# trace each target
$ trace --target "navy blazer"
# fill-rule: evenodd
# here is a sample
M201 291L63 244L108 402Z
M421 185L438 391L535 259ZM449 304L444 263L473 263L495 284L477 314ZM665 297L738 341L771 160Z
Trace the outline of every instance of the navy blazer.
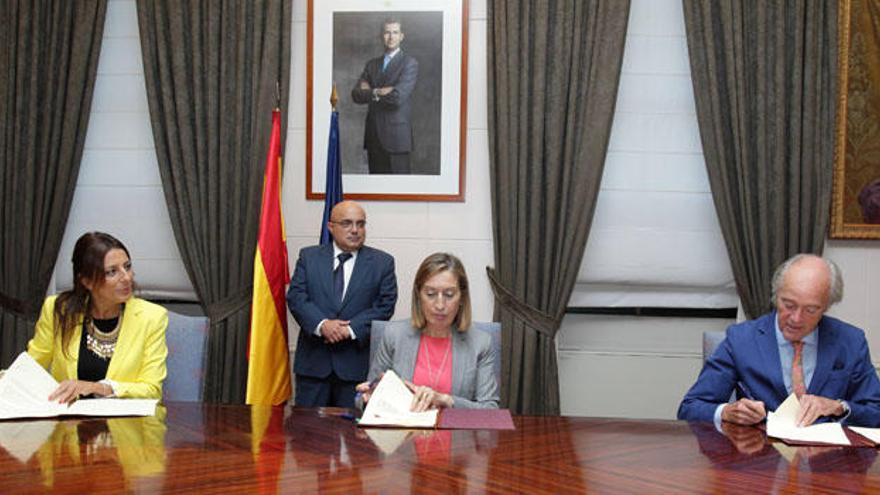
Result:
M756 319L730 326L727 330L725 339L705 364L696 382L686 394L678 410L678 418L684 420L713 421L717 404L726 403L738 382L742 382L753 399L763 401L767 411L774 411L787 397L775 333L774 319L778 316L775 311ZM880 381L872 364L863 330L826 315L818 323L818 349L816 367L807 390L808 394L847 401L852 410L846 424L875 427L880 425ZM818 422L831 420L821 417Z
M360 247L345 295L341 303L336 299L333 281L333 244L303 248L300 252L286 298L292 315L301 328L298 338L294 362L294 373L317 378L326 378L332 371L341 379L349 381L362 381L366 379L369 363L370 329L372 320L388 320L393 314L397 299L397 287L393 257L383 251L365 246ZM325 319L349 320L356 337L334 344L325 343L323 338L313 334L319 323Z
M364 148L368 148L368 142L374 131L382 148L389 153L400 153L411 152L413 148L413 135L411 123L411 96L416 86L418 75L418 63L416 59L400 50L392 59L383 71L384 55L368 61L358 81L352 91L352 98L356 103L369 105L364 134ZM361 81L365 81L373 88L391 86L395 89L389 94L379 97L378 101L373 100L372 89L366 90L360 88Z

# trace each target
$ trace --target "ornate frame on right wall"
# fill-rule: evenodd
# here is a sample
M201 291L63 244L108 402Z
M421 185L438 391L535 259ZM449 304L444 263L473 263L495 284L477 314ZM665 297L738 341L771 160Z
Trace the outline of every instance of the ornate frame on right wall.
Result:
M880 64L880 38L872 35L880 31L880 12L871 12L871 0L840 0L838 16L838 100L830 236L836 239L880 239Z

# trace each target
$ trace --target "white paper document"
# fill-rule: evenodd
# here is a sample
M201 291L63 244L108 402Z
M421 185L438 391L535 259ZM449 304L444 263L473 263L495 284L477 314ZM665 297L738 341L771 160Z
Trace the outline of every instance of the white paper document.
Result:
M388 370L373 391L368 402L364 413L359 422L360 426L383 426L413 428L434 428L437 423L439 410L430 410L422 412L412 412L410 409L414 395L396 373L392 370Z
M49 401L48 396L59 386L55 379L25 352L22 352L0 379L0 419L53 417L67 415L94 416L153 416L158 399L122 399L114 398L80 399L70 405Z
M768 413L767 422L767 436L798 442L847 446L852 445L839 423L824 423L801 427L796 426L796 420L800 405L795 394L791 394L779 407L775 412Z
M861 435L878 444L880 444L880 428L859 427L853 426L848 426L849 429Z

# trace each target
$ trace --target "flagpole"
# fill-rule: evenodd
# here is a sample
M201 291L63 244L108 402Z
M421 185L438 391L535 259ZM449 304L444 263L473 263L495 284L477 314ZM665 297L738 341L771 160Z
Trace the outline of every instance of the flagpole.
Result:
M338 102L338 95L335 81L331 91L330 99L331 107L330 129L328 143L325 194L325 205L319 240L320 245L332 243L332 238L327 227L333 207L343 200L342 179L338 117L336 106Z

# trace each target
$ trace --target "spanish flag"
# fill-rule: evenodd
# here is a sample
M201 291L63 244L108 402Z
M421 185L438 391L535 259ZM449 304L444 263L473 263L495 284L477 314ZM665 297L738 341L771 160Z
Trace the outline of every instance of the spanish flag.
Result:
M272 127L268 155L266 160L258 241L254 262L254 276L248 356L248 374L246 398L246 404L275 405L282 404L290 398L291 391L285 298L285 286L290 280L285 235L281 210L281 123L280 110L274 109L272 119Z

